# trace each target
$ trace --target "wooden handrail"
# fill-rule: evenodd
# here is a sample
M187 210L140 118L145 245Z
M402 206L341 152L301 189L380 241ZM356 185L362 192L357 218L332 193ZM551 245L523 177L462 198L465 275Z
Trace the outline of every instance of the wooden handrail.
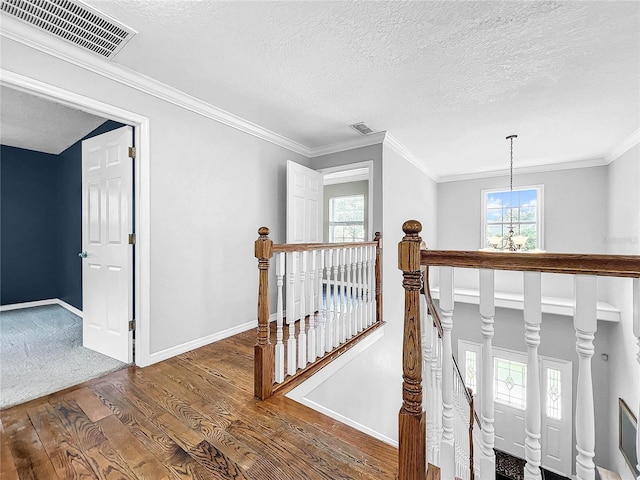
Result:
M636 255L567 254L559 253L537 253L466 251L444 250L421 250L421 265L502 270L525 271L537 271L545 273L552 273L594 275L620 277L640 277L640 256Z
M382 316L381 233L376 231L374 241L366 242L275 244L269 239L269 228L262 227L258 230L259 236L255 243L255 256L258 260L259 276L258 299L258 316L257 343L254 348L254 395L263 401L275 393L291 387L298 377L302 378L315 372L359 342L362 338L383 325ZM363 322L366 315L368 324L359 326L359 331L343 332L343 338L323 355L312 355L316 350L313 341L318 337L310 337L308 345L303 338L298 345L306 347L286 354L295 359L298 353L298 363L284 380L280 378L276 386L276 354L280 359L285 357L284 349L278 351L279 341L276 335L276 346L270 340L269 271L271 258L276 254L301 252L302 263L306 261L308 252L315 252L307 258L312 258L314 263L316 256L315 251L363 248L358 264L360 280L366 276L366 284L356 284L355 277L351 282L348 271L346 285L343 264L340 282L334 280L334 287L343 289L352 288L367 293L367 303L368 313L361 312ZM302 307L306 314L289 325L290 334L295 335L296 329L301 331L297 334L302 338L303 334L318 335L314 327L305 332L304 320L308 318L311 325L318 310L308 312ZM315 283L322 292L322 277ZM312 305L315 293L312 289L309 293ZM315 272L311 270L308 277L313 280ZM283 320L279 302L279 321ZM277 288L282 289L281 276ZM342 305L346 305L343 292ZM355 253L352 265L355 269ZM334 264L334 276L338 267ZM305 282L304 269L301 278ZM301 304L307 298L301 297ZM326 264L327 269L332 267Z
M371 242L360 242L354 243L350 242L338 243L303 243L281 244L273 244L273 253L288 252L295 252L319 250L337 249L372 246L379 246L377 239ZM376 232L376 235L380 236L380 232Z

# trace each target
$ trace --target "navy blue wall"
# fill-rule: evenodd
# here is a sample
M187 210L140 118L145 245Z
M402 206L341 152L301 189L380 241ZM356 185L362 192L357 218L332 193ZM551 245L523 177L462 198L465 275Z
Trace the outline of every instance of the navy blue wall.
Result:
M82 264L77 255L81 250L81 168L82 158L80 140L59 155L52 155L4 146L0 152L0 202L1 206L0 237L0 305L54 298L58 298L82 310ZM89 138L123 126L119 122L107 121L82 139Z
M58 189L57 156L5 146L1 146L0 155L0 206L1 223L0 248L0 291L2 304L39 300L57 297L58 288L57 279L60 266L58 253L59 243L59 225L56 219L59 215L58 200Z

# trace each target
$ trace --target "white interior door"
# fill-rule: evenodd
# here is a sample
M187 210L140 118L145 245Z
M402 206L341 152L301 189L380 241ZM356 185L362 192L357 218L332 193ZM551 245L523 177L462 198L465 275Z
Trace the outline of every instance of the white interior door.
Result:
M286 227L286 243L311 243L322 242L323 228L323 174L291 161L287 161L287 204ZM290 283L286 282L286 295L293 294L295 301L295 313L287 312L287 322L289 323L301 317L303 312L300 311L300 292L298 288L298 272L295 273L295 287L293 293ZM293 253L296 257L296 265L300 267L299 254ZM287 263L291 257L288 255Z
M323 174L291 161L287 161L287 192L286 243L301 243L322 242L323 210Z
M129 245L129 235L132 231L132 195L133 167L129 152L133 137L133 128L126 126L89 139L82 142L82 189L83 301L83 346L127 363L132 362L132 344L133 334L129 330L129 321L133 319L133 292L132 283L133 261L133 245Z

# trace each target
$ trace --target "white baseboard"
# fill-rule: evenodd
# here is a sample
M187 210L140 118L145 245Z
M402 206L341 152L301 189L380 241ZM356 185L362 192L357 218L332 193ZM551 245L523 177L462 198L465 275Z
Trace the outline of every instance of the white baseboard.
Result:
M368 348L384 336L384 326L377 329L359 342L353 347L324 367L319 371L301 384L286 394L287 397L312 409L341 422L395 447L398 447L398 442L378 432L313 401L306 398L309 393Z
M393 439L359 423L323 406L305 398L299 399L301 400L296 399L297 402L309 407L329 417L339 421L360 431L370 436L378 439L394 447L398 448L398 441Z
M257 320L253 320L240 325L235 326L219 332L187 342L150 354L147 362L145 362L145 367L187 352L204 346L223 339L257 327Z
M82 318L83 314L82 311L63 301L57 298L53 298L55 299L50 299L35 301L12 304L4 305L0 306L0 312L34 307L48 305L59 305L64 308L78 316Z

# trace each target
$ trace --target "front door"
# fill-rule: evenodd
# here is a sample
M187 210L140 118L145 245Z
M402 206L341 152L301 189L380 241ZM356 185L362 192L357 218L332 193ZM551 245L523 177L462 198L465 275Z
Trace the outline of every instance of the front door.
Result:
M129 242L129 234L133 232L132 211L133 169L132 160L129 156L129 149L132 145L133 127L126 126L89 139L82 142L82 226L83 266L82 270L83 304L83 346L126 363L133 362L133 334L129 329L129 321L133 319L133 280L133 246Z

